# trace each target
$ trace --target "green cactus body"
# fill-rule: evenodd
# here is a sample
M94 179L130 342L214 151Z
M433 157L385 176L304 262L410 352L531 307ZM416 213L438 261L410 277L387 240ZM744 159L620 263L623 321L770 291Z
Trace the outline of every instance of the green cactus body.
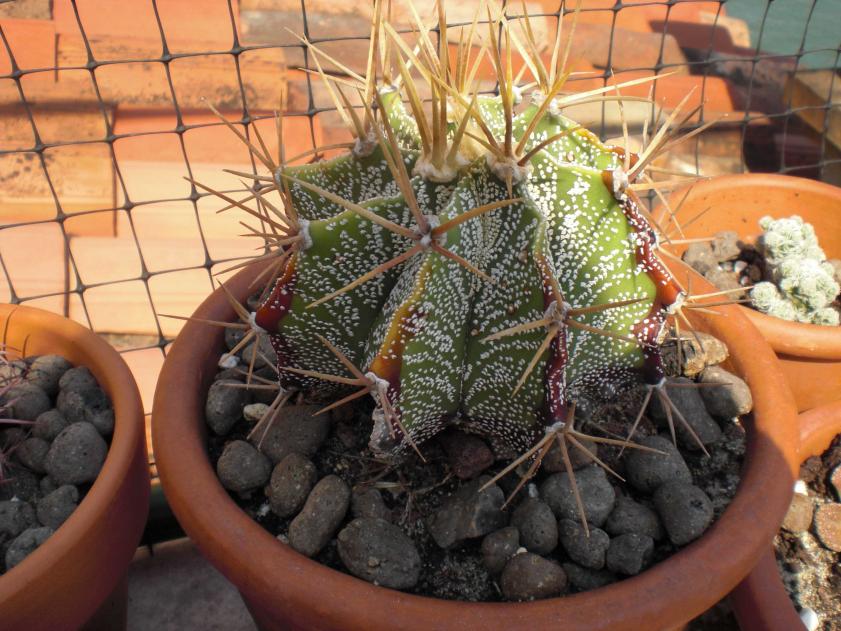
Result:
M529 177L512 186L511 197L522 200L472 218L425 243L399 236L355 212L341 208L300 183L305 181L345 198L408 230L418 230L407 199L399 193L378 148L365 159L352 155L291 170L293 197L301 215L307 219L305 244L292 257L273 291L256 315L256 323L269 332L277 353L283 386L304 389L324 386L317 378L283 369L289 368L333 375L348 375L346 368L315 336L324 336L377 383L375 398L387 397L400 422L376 413L371 445L376 453L394 455L430 437L453 421L490 438L499 452L528 449L544 427L563 420L569 401L585 396L603 398L634 382L658 383L662 378L657 341L667 314L665 308L679 300L680 290L654 255L653 233L631 197L614 185L614 170L622 164L622 155L560 115L544 113L525 150L564 130L569 133L531 156ZM415 176L411 186L422 212L435 227L485 204L510 199L507 187L482 155L463 168L452 182L440 184ZM550 341L541 327L489 341L488 336L562 311L635 300L632 304L580 314L576 319L583 324L636 342L564 325ZM416 246L419 250L386 272L310 309L310 304ZM490 283L430 246L431 240L496 280ZM480 104L498 134L505 124L496 118L499 101L484 96ZM418 129L400 116L388 116L403 138L399 145L420 146L404 140ZM529 124L539 108L530 104L513 122L515 139ZM550 279L558 279L564 305L553 298ZM417 154L404 150L403 161L410 170ZM533 367L519 389L515 387L532 363Z
M416 444L436 433L447 417L457 412L461 394L461 374L464 357L465 334L473 281L472 274L457 263L434 251L424 250L405 270L383 311L381 325L374 328L368 344L368 370L388 384L387 396L399 413L404 427ZM464 199L466 175L455 189L449 184L423 183L423 195L417 195L419 204L428 204L423 208L439 209L434 223L442 223L470 209L469 200ZM471 221L447 233L442 244L450 251L468 260L474 260L481 245L481 226ZM381 453L400 444L399 427L375 425L372 444Z
M490 21L486 51L496 69L500 96L470 95L482 53L470 59L475 20L451 64L443 8L439 3L439 45L433 45L427 28L419 24L417 46L414 50L391 29L378 24L383 5L376 1L368 71L358 90L374 100L365 105L364 123L352 110L339 84L330 89L341 115L352 124L356 144L348 155L304 166L279 168L273 178L294 208L285 269L252 321L268 332L277 353L282 387L303 390L356 386L372 394L377 404L370 446L380 456L397 456L454 423L489 438L498 454L529 452L549 429L570 428L570 407L584 399L600 401L633 384L660 385L664 378L658 343L667 318L686 296L657 257L657 240L629 185L645 167L645 157L628 156L561 114L567 101L557 96L566 77L557 42L552 64L547 69L537 52L528 62L538 89L516 114L508 20ZM422 103L407 61L427 80L431 104ZM540 50L527 24L525 50ZM385 87L374 87L378 55ZM409 108L395 86L402 83Z
M288 173L300 181L313 184L352 200L362 202L375 198L396 196L399 192L382 155L382 150L377 146L369 156L358 156L352 153L334 158L328 161L288 168ZM289 188L301 217L309 221L327 219L341 212L342 207L320 197L315 193L298 183L292 183ZM413 165L416 154L407 153L406 157L408 169Z
M545 221L539 210L529 197L524 185L519 185L512 192L524 202L490 212L485 218L485 245L479 266L499 281L493 284L481 283L476 292L468 328L467 354L464 375L463 413L483 433L492 437L501 437L508 434L504 442L522 447L533 438L535 419L543 416L544 400L544 358L517 392L513 391L546 334L543 328L491 341L484 339L489 335L542 317L547 307L541 270L536 263L538 256L543 256ZM485 170L480 203L507 196L504 185Z
M317 333L330 340L355 363L362 363L370 325L379 314L400 272L399 266L349 292L311 308L307 307L314 301L341 288L357 278L361 273L384 262L408 248L408 241L352 211L344 210L329 218L313 220L306 224L306 248L292 256L270 297L256 315L256 323L265 330L281 334L272 338L282 366L290 366L331 374L343 374L341 362L316 338ZM365 206L383 218L405 225L409 223L410 213L401 196L362 202ZM287 387L308 388L318 384L316 379L288 374Z
M591 133L562 116L548 113L537 127L530 144L535 145L561 132L570 132L532 158L533 173L529 181L530 190L548 225L548 251L566 300L575 308L638 299L638 303L585 316L581 320L591 326L623 335L635 331L643 344L638 345L579 330L569 331L567 345L568 359L565 372L568 386L573 392L587 391L609 382L615 388L618 381L642 365L656 340L651 331L644 331L646 318L659 333L663 320L659 313L663 304L673 304L676 295L657 298L657 282L671 288L668 272L657 260L650 247L653 234L630 196L617 196L613 188L613 172L622 162L622 153L604 145ZM518 120L515 132L527 125L537 106L531 105Z

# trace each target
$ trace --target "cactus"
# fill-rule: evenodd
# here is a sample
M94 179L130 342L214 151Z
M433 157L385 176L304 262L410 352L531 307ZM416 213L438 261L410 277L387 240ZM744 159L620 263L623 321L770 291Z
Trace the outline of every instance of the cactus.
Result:
M583 449L574 410L584 402L602 402L640 384L647 389L645 405L655 391L675 417L692 431L667 396L660 351L669 317L687 322L685 310L700 307L675 280L659 255L664 235L635 193L653 188L647 169L694 113L681 118L679 106L648 138L640 154L606 144L562 114L566 106L591 101L621 100L620 87L652 81L655 77L563 97L569 47L563 52L559 32L548 64L538 52L528 15L488 17L488 34L478 56L472 56L479 18L464 27L454 61L449 56L446 21L439 3L439 46L434 45L429 29L417 20L418 45L413 50L382 17L382 2L376 2L367 77L359 76L305 40L327 88L355 139L346 155L295 167L270 156L258 132L256 146L229 123L271 175L250 175L258 186L240 202L218 193L228 203L262 219L267 246L265 279L271 281L255 314L238 305L239 327L249 332L232 353L245 346L256 332L267 332L276 352L281 391L264 419L267 424L292 391L329 393L338 397L325 411L370 393L376 403L370 447L379 456L393 458L415 449L450 423L487 437L499 456L516 457L505 471L531 460L527 479L555 442L569 465L567 448ZM521 104L512 69L512 47L524 58L536 86L528 104ZM472 80L485 55L489 56L500 85L496 95L478 95ZM420 74L431 97L431 115L422 103L411 69ZM589 436L602 443L629 446L642 410L625 440ZM339 80L320 71L326 59L350 78ZM348 91L359 97L362 109L352 107ZM280 194L281 206L266 199L271 191Z
M772 282L759 282L752 288L751 295L754 306L764 313L787 320L825 325L839 325L839 312L829 305L838 297L841 288L834 278L834 270L819 245L813 227L798 216L776 219L766 215L758 222L764 232L758 241L759 249L765 257L768 275Z

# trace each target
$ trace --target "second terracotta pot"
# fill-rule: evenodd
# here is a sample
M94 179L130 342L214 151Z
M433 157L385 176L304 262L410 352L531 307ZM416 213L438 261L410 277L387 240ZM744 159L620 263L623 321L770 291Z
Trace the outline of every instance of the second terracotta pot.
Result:
M820 243L828 258L841 258L841 188L803 178L771 174L746 174L718 177L695 184L680 210L679 219L687 223L700 214L684 231L687 237L709 237L719 231L730 230L737 232L743 241L753 244L761 233L758 222L761 217L770 215L776 218L798 215L814 226ZM741 307L742 311L761 332L777 354L795 397L799 412L841 399L841 327L791 322L770 316L748 307ZM684 189L670 197L673 208L679 203L688 190Z
M302 556L270 534L243 512L220 484L206 450L205 398L224 344L222 329L195 321L187 322L169 353L158 382L153 411L153 439L158 469L166 495L178 520L203 553L239 590L261 629L353 630L434 629L538 629L651 631L676 628L700 614L731 590L751 569L768 546L788 506L797 463L797 431L795 405L771 349L738 308L725 307L724 316L707 318L702 326L726 342L731 352L730 369L743 376L753 391L755 406L753 420L748 423L747 452L738 493L720 519L698 540L642 574L598 590L530 603L477 603L437 600L374 586ZM194 314L196 318L229 321L236 317L222 290L215 291ZM260 268L251 266L226 283L233 296L243 299Z
M88 367L110 398L115 411L115 425L110 447L99 475L78 507L48 540L18 565L0 577L0 631L52 631L79 628L116 631L126 626L126 573L140 539L146 519L150 487L143 412L139 392L128 366L114 349L91 331L72 321L42 310L19 306L0 305L0 340L11 348L24 351L25 355L60 354L75 365Z

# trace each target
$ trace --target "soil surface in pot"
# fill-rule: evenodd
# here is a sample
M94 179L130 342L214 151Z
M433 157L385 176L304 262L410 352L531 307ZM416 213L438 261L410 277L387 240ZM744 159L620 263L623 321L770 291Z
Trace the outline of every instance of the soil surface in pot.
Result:
M841 630L841 434L835 438L829 449L819 457L812 457L801 466L799 480L796 484L794 498L775 542L776 556L783 580L797 609L811 609L816 615L817 626L811 628L829 631Z
M752 244L741 241L737 233L732 231L722 231L715 234L712 240L690 244L682 257L683 261L721 290L737 290L741 288L749 288L760 281L771 281L762 252ZM835 280L841 284L841 259L828 259L835 269ZM841 313L841 294L830 306ZM742 298L741 294L733 293L732 298L737 299ZM746 290L743 298L747 299L751 296ZM748 299L745 305L754 308Z
M87 367L76 367L59 355L44 355L0 363L0 574L13 568L45 541L70 517L94 482L105 461L114 427L114 411L110 400Z
M508 501L530 462L495 482L490 482L510 461L497 460L486 441L453 428L420 446L424 461L414 452L398 464L375 459L368 448L373 404L365 398L320 415L313 415L330 401L309 401L293 394L273 421L267 408L278 394L270 347L257 354L251 384L246 384L251 348L243 349L235 367L228 356L207 394L208 452L221 482L244 511L282 542L330 567L378 584L432 597L473 601L529 600L594 589L643 571L700 536L724 510L736 491L746 441L737 414L751 410L750 393L743 381L716 365L727 357L727 348L717 339L701 334L684 337L679 365L674 341L665 361L673 374L667 387L674 403L706 445L706 456L677 420L677 449L672 442L663 406L651 404L642 417L634 439L650 451L618 447L581 440L582 446L617 475L610 474L582 449L571 448L576 483L572 483L556 445L550 450L536 474ZM640 411L643 390L593 412L578 430L598 436L623 439ZM575 498L576 487L587 515L588 527L582 526ZM228 349L234 348L242 331L227 330Z

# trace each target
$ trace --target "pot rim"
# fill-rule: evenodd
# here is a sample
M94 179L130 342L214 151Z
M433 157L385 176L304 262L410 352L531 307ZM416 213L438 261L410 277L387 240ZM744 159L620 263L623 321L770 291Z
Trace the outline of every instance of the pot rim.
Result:
M730 591L750 570L771 541L789 504L796 467L796 409L774 355L759 333L736 308L724 307L725 316L704 319L712 333L726 327L733 365L755 392L754 422L748 424L747 451L739 488L729 507L701 538L641 574L600 589L574 595L525 603L473 603L439 600L378 587L310 560L280 542L244 513L221 486L205 451L204 396L212 379L222 343L222 331L194 319L186 323L167 356L156 390L152 421L153 443L162 484L178 521L208 559L243 592L249 604L258 608L269 602L291 619L298 617L326 628L450 628L470 624L496 629L525 623L537 627L559 624L590 630L650 628L652 619L666 628L692 619ZM230 320L235 315L219 288L194 312L195 319ZM244 298L251 282L264 266L254 265L239 272L226 284L235 297Z
M762 333L774 350L787 355L825 360L841 360L841 328L807 323L792 322L768 315L746 306L738 307ZM841 188L811 179L781 174L747 173L726 175L701 181L676 191L669 197L676 203L691 191L692 197L715 196L721 192L736 189L744 189L754 196L753 191L761 191L764 198L777 194L789 194L805 191L815 196L821 196L833 201L841 215ZM715 213L715 205L710 210ZM794 211L788 214L798 214Z
M63 625L82 624L120 580L133 556L145 523L149 489L144 420L140 395L132 374L122 357L104 340L88 329L73 321L43 310L26 306L2 304L0 308L0 327L3 343L11 339L10 346L24 333L20 350L24 356L51 353L62 355L75 366L86 365L112 400L115 413L115 426L107 456L99 475L77 508L49 539L22 562L0 577L0 599L5 625L16 619L11 610L15 607L28 608L37 618L28 621L28 629L42 628L34 621L49 625L49 608L64 609L56 619ZM80 573L69 562L77 562L81 549L88 549L90 568L81 569L81 576L91 576L91 583L76 586L76 594L34 593L55 582L66 587L72 584L70 578ZM106 534L108 524L125 530L114 534L106 555L102 553L103 544L110 542L98 539L98 549L92 546L92 533ZM129 498L134 505L131 516L122 513ZM145 469L146 481L140 477L139 468Z

